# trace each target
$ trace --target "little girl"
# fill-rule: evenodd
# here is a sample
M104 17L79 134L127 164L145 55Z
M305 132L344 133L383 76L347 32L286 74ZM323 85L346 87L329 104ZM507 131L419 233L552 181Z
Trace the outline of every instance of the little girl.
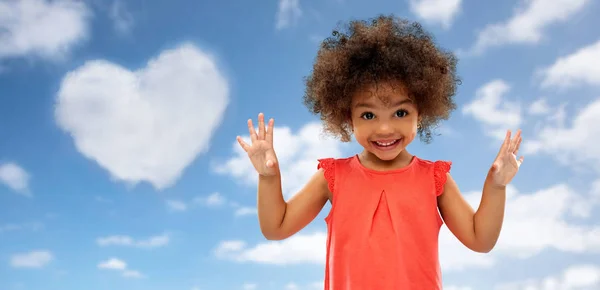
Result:
M332 37L325 40L317 56L312 73L307 79L305 103L313 113L319 114L326 130L344 141L349 141L351 134L365 150L353 156L339 159L329 158L318 160L318 170L305 186L287 202L283 199L279 166L273 146L273 119L269 120L266 129L263 114L258 115L258 133L254 128L252 120L248 120L251 146L238 137L238 142L247 153L258 174L258 216L262 233L269 240L285 239L301 230L317 216L328 200L333 206L325 220L328 226L325 289L344 290L442 289L441 273L438 257L438 236L441 225L445 222L450 231L468 248L477 252L489 252L497 241L503 221L506 187L516 174L524 158L515 158L521 142L520 130L512 139L509 131L485 179L480 207L475 212L464 199L449 172L451 163L444 161L429 161L410 154L406 149L418 134L427 143L431 138L431 130L441 119L446 119L455 107L453 99L458 81L455 56L436 47L431 37L420 25L391 17L380 16L370 22L351 21L347 33L334 32Z

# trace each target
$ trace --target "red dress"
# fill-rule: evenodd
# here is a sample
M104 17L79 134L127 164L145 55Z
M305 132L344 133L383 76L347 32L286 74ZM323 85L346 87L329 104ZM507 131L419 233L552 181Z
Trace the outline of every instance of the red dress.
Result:
M324 168L324 174L333 195L331 211L325 219L328 228L325 282L325 290L442 290L441 273L438 256L438 237L440 228L443 223L437 208L437 198L442 192L452 162L439 161L433 162L414 157L407 167L389 171L378 171L366 168L360 162L357 155L349 158L337 159L320 159L318 168Z

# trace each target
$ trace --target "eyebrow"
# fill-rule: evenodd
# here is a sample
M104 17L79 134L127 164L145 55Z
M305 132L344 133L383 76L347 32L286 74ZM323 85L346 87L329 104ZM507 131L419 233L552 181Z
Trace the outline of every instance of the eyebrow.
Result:
M360 107L367 108L374 108L374 106L370 103L366 103L362 102L364 103L358 103L353 107L358 108L362 108ZM412 100L408 99L404 99L393 104L391 107L397 107L402 105L406 103L412 103Z

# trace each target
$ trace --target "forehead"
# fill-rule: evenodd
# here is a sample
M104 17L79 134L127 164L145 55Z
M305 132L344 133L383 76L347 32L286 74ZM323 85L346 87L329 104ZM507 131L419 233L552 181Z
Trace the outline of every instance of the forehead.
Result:
M411 100L407 89L401 82L381 81L383 82L378 82L367 84L359 88L352 97L352 103L353 107L359 104L369 103L389 106L407 100Z

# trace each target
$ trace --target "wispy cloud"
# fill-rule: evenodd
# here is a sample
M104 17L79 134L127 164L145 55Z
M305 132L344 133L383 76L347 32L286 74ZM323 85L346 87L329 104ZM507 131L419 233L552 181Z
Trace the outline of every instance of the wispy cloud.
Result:
M16 192L25 196L31 196L31 193L29 189L29 183L30 177L29 173L17 164L12 162L5 163L0 163L0 183L4 184Z
M519 0L518 6L514 9L514 13L510 18L505 21L489 25L479 32L475 43L470 52L476 54L480 54L490 48L504 45L525 44L535 44L541 42L548 27L555 24L567 22L570 18L582 11L586 4L590 3L590 0Z
M24 253L18 253L13 255L10 260L10 265L15 268L40 268L44 267L50 263L54 259L54 255L50 251L46 250L37 250Z
M98 245L103 247L112 246L117 246L132 247L148 249L156 248L165 246L169 243L170 239L169 235L165 234L161 234L163 235L153 236L146 239L142 239L136 240L130 236L124 235L116 235L98 238L96 241Z
M441 25L442 27L446 29L450 28L454 20L458 15L461 8L462 0L409 0L409 4L411 11L421 19L428 23Z
M123 277L130 278L143 278L145 277L140 271L128 269L128 266L126 262L118 258L113 258L100 262L97 267L102 270L107 270L119 272Z
M296 24L301 17L302 17L303 13L300 7L299 0L280 0L276 17L276 26L275 26L277 30L281 30L289 27Z
M88 38L89 22L91 11L84 1L80 1L20 0L22 1L0 1L0 32L0 59L8 58L34 56L50 60L57 60L65 58L75 46Z

